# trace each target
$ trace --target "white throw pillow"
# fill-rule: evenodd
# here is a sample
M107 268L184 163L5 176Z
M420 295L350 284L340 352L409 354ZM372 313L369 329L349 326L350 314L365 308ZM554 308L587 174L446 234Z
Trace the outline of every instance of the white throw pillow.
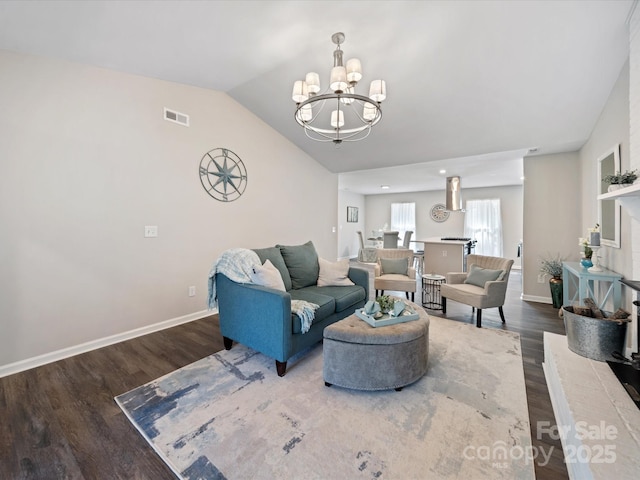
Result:
M255 266L251 269L250 276L252 283L283 291L286 291L282 277L277 268L273 265L268 258L262 266Z
M319 275L317 283L318 286L340 286L355 285L348 277L349 265L349 259L344 259L337 262L330 262L324 259L320 258L318 259L319 265Z

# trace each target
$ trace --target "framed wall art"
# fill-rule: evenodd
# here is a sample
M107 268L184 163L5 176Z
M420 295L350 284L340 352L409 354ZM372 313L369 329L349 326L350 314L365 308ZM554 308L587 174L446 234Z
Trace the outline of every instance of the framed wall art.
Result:
M358 207L347 206L347 222L350 223L357 223L358 221Z

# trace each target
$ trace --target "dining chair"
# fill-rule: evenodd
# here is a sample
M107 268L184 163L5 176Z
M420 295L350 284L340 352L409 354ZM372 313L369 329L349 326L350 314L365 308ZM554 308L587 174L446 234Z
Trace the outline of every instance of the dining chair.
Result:
M410 243L413 232L414 231L406 231L403 240L403 248L411 248Z
M383 234L383 248L398 248L398 243L399 231L384 231Z
M361 231L356 231L359 238L360 245L360 249L358 255L358 261L365 263L375 263L377 260L377 249L374 247L366 247L364 241L363 235Z

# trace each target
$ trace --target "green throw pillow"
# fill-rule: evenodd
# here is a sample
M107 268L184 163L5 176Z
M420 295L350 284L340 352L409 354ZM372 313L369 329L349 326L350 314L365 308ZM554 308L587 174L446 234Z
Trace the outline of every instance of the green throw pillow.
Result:
M317 284L319 273L319 265L317 252L312 242L310 241L302 245L295 246L275 245L279 248L289 273L293 289L298 289Z
M494 270L482 268L475 264L472 264L469 268L469 272L467 277L464 283L474 285L479 287L484 288L486 282L491 281L495 281L503 274L503 270Z
M279 248L275 247L268 247L270 248L257 249L253 249L260 259L260 260L263 265L267 259L280 271L286 291L292 290L292 282L286 265Z
M390 259L380 258L380 262L382 274L396 274L407 275L408 271L408 258Z

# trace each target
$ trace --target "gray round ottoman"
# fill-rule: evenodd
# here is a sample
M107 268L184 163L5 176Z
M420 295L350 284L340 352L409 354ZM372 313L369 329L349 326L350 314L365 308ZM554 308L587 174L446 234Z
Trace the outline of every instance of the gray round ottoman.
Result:
M383 327L372 327L354 314L325 328L323 344L323 373L325 384L360 390L379 390L394 389L399 390L421 378L427 372L428 355L429 319L427 313L416 304L408 302L413 309L420 314L420 319Z

